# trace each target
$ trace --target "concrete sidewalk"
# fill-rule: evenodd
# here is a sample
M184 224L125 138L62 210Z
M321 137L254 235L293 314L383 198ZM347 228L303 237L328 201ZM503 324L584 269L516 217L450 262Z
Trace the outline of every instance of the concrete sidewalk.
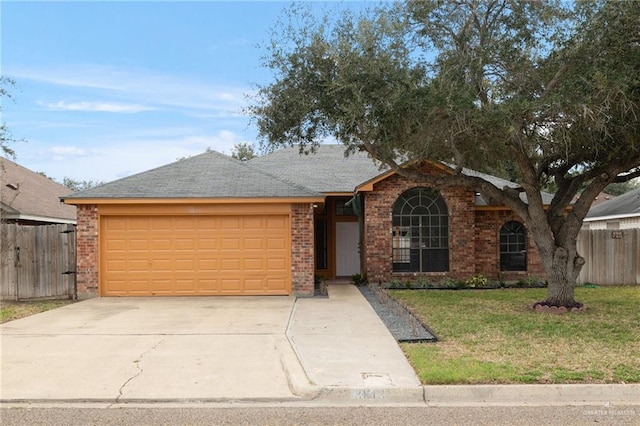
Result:
M330 285L328 289L328 299L300 299L296 302L287 334L293 348L311 384L319 390L317 398L325 400L370 400L413 403L423 401L423 391L419 381L399 346L386 327L357 288L351 285Z

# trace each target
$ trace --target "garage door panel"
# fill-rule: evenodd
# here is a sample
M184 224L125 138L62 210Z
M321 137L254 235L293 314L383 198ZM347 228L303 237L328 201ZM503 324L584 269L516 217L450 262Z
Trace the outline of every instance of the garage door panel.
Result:
M126 240L122 239L112 239L107 242L107 246L106 249L110 251L122 251L126 250L127 247Z
M202 251L203 250L217 250L219 246L218 244L218 240L217 239L209 238L201 238L197 240L198 248L198 250Z
M179 226L179 222L174 222L171 217L155 217L151 219L146 219L148 224L146 229L150 229L156 231L171 231Z
M267 266L266 264L267 269L277 271L286 271L286 263L287 265L286 259L269 258L268 260L267 258Z
M237 237L233 237L235 238L221 238L220 241L220 245L221 249L226 250L239 250L241 246L240 241Z
M220 272L227 273L241 273L240 259L236 258L229 259L220 259Z
M260 250L264 249L263 242L264 244L264 240L260 238L244 238L243 241L243 248L246 250Z
M143 251L145 252L149 250L149 241L146 239L135 239L133 238L129 240L128 249L130 251Z
M245 272L256 271L260 271L264 270L266 265L265 264L264 260L260 258L253 259L249 259L245 258L243 262L243 268Z
M222 231L235 230L241 230L241 223L242 217L221 217L219 223L218 229Z
M267 238L266 241L268 250L284 249L286 246L286 240L283 238Z
M223 292L231 292L236 293L242 289L241 282L242 281L238 278L228 278L224 279L220 279L220 290Z
M179 239L175 241L175 250L182 251L192 251L196 249L196 245L195 238L193 239Z
M189 273L194 270L195 270L195 264L194 260L190 259L178 259L175 263L175 270L180 271L185 273Z
M129 231L148 231L150 228L149 219L145 217L137 217L133 216L135 217L125 218L126 222L125 229Z
M139 296L162 295L196 295L289 294L291 289L288 215L274 216L215 216L103 217L101 223L101 271L100 283L102 295L135 295Z
M172 248L171 240L169 239L152 239L150 242L149 250L156 252L157 251L170 251Z
M131 272L147 272L151 270L151 266L149 261L145 259L143 260L129 259L127 267L115 268L110 269L116 271L125 269Z
M219 292L219 284L217 279L198 279L198 292L206 294L214 294Z
M275 293L276 292L281 291L285 291L287 286L287 280L285 275L284 275L280 277L275 277L267 279L266 285L269 290Z
M201 272L214 272L218 270L218 264L217 259L199 259L198 262L198 270Z

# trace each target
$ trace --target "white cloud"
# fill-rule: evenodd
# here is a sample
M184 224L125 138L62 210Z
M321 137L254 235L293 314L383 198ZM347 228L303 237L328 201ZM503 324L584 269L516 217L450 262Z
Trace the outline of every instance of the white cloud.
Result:
M71 111L105 112L116 113L134 113L157 109L138 104L130 104L110 102L83 101L79 102L68 102L60 101L53 103L48 103L40 102L40 104L50 109L58 110Z
M89 152L83 149L79 148L75 146L55 146L48 149L47 152L51 157L49 157L55 161L65 161L71 159L69 158L85 157L89 155Z
M246 105L246 95L255 91L247 86L219 85L199 81L191 77L163 74L144 69L107 66L70 64L59 68L10 70L12 77L19 79L27 79L47 84L87 91L95 96L99 95L122 99L124 103L147 108L151 105L156 108L164 106L203 111L230 116L239 112ZM63 103L59 108L80 105ZM86 107L95 106L99 104L87 103Z

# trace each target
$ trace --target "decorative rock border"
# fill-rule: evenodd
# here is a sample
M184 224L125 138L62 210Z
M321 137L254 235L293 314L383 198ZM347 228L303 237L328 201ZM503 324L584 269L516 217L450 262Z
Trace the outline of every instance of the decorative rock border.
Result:
M586 311L588 305L578 303L578 305L573 307L557 306L548 305L543 302L535 302L531 307L531 309L537 312L549 313L554 314L564 314L570 312L582 313Z

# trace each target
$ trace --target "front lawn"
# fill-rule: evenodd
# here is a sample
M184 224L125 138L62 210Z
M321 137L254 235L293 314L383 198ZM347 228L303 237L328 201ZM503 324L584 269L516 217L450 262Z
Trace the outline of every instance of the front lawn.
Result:
M3 301L0 307L0 323L4 323L10 321L22 318L49 310L58 308L75 302L75 300L64 299L66 300L49 300L33 301L13 302Z
M390 290L389 294L407 305L440 339L438 343L401 344L423 384L535 383L609 383L640 382L640 287L622 287L576 288L576 299L588 305L587 312L561 315L531 312L529 305L546 297L546 289L527 289L416 291Z

